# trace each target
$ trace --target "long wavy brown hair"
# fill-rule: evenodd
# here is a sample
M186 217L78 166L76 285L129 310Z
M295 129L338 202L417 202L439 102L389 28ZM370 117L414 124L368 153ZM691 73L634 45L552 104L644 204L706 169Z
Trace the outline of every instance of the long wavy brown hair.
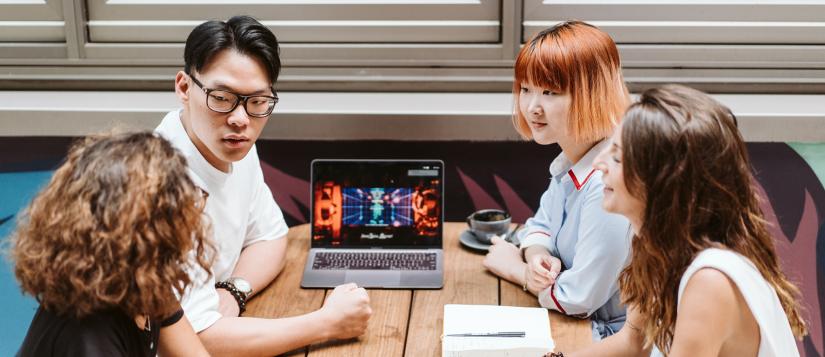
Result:
M646 348L654 344L664 353L668 353L673 337L676 319L678 287L684 271L699 252L710 247L725 248L747 257L776 291L795 335L800 338L807 333L798 302L799 290L782 272L771 235L766 228L767 223L762 214L744 141L737 128L736 119L730 110L706 94L684 86L669 85L645 91L637 102L630 107L624 118L621 134L625 183L630 193L645 202L642 224L633 240L631 264L620 274L620 287L624 302L639 309L642 321L639 327L645 337Z
M86 138L72 146L65 162L57 169L48 185L38 194L21 218L20 224L12 239L11 256L15 264L14 270L24 292L33 295L44 308L55 313L80 318L104 310L119 309L129 316L147 315L152 318L165 318L180 308L177 298L191 282L187 270L199 267L209 271L214 250L207 239L207 225L202 210L205 197L188 177L185 159L164 139L150 132L127 134L110 134Z

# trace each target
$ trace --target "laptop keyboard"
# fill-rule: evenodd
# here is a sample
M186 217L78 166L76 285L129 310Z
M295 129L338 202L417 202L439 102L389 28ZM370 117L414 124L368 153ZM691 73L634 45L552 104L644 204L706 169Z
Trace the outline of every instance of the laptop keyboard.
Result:
M311 269L320 270L436 270L436 253L378 252L317 252Z

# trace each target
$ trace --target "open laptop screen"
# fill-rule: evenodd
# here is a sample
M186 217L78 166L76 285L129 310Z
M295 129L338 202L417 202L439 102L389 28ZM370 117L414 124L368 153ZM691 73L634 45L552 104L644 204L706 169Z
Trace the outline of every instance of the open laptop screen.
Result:
M441 247L443 204L443 162L435 160L418 161L374 160L314 160L312 164L312 247L417 247L422 248Z

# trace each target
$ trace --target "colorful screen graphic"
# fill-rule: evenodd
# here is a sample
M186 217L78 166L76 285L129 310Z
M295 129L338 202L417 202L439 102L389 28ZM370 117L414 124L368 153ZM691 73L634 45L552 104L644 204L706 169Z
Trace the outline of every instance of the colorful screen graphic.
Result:
M354 226L391 226L395 227L412 225L413 221L412 208L412 191L408 188L390 188L375 187L371 188L343 188L343 225Z
M348 246L441 246L442 176L443 164L439 162L403 162L325 161L314 161L313 166L313 247Z

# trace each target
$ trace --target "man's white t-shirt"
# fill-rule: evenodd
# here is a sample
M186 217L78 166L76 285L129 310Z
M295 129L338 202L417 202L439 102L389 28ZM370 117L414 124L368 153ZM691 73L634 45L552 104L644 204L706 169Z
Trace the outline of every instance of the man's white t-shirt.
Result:
M229 173L222 172L211 165L197 149L185 131L180 118L180 110L175 110L167 114L155 131L171 142L186 157L190 175L195 183L209 193L205 210L209 220L217 254L212 269L213 276L207 280L203 271L192 272L193 282L182 298L181 303L186 316L197 333L204 330L216 322L222 315L218 312L219 300L214 283L230 277L238 261L242 249L254 243L282 238L287 234L288 229L280 209L264 181L259 159L255 145L242 160L232 163Z

